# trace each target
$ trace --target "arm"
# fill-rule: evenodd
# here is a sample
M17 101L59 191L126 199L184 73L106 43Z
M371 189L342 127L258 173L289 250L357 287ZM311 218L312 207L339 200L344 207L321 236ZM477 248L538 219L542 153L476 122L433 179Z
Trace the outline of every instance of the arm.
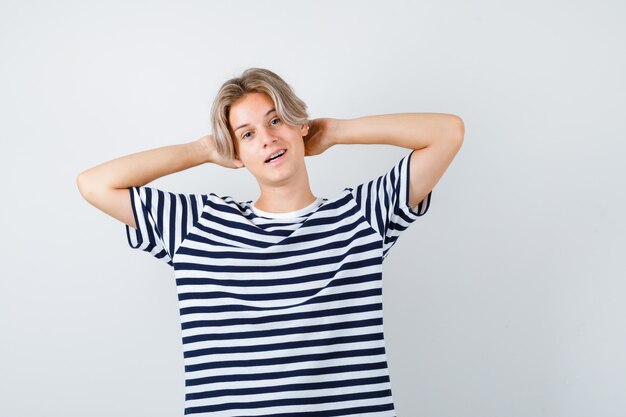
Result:
M436 113L403 113L361 117L356 119L334 120L334 128L329 131L328 140L333 144L387 144L414 149L410 162L410 181L409 202L413 208L425 198L438 182L456 155L463 142L464 132L464 124L461 118L455 115Z
M77 177L77 185L82 196L91 204L102 211L136 229L128 188L132 186L142 186L160 177L190 168L212 160L210 141L206 137L187 143L167 146L135 153L108 161L80 173Z
M420 149L437 144L443 141L461 139L464 133L464 127L462 119L455 115L439 113L400 113L382 115L368 116L352 119L337 120L336 134L332 135L334 144L388 144L413 149Z

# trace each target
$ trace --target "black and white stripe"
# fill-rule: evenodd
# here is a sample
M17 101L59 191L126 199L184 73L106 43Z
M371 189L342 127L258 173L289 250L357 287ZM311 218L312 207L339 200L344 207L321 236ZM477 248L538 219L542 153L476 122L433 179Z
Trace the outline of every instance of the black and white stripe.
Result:
M383 259L387 256L390 249L395 243L401 233L415 220L426 213L430 204L432 191L415 207L411 207L409 200L410 158L414 151L410 152L386 173L364 184L359 185L353 190L353 194L359 208L368 222L383 238Z
M138 229L126 228L129 246L146 252L174 266L180 309L185 369L185 415L313 417L358 415L376 417L395 416L383 332L382 307L382 262L402 231L413 221L428 210L431 193L414 209L408 205L409 154L401 159L391 170L373 180L353 188L346 188L335 198L325 200L295 218L270 218L259 216L251 209L252 201L238 202L228 196L175 194L148 187L129 188Z

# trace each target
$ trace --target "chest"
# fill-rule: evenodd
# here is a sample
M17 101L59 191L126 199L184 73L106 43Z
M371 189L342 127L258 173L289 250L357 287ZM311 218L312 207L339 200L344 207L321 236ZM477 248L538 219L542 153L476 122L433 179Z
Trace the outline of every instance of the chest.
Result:
M228 305L236 305L240 308L273 309L318 302L328 298L349 298L364 291L380 292L382 265L382 243L367 223L344 213L327 213L323 216L312 216L300 223L262 229L244 222L232 222L230 227L215 228L210 217L193 230L175 255L174 264L179 299L184 306L204 305L223 308ZM220 219L220 224L225 224L224 219Z

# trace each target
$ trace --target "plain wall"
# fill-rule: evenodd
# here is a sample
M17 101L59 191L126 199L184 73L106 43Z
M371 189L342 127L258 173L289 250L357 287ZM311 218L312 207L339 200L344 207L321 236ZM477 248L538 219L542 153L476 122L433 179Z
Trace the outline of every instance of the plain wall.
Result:
M626 10L625 2L538 1L512 2L482 1L192 1L0 1L0 172L2 180L0 314L0 416L50 416L181 416L184 398L182 343L173 269L127 245L124 225L88 204L79 193L75 182L78 172L114 158L147 149L194 140L210 132L209 108L221 83L250 67L266 67L280 74L308 105L311 117L355 118L367 115L406 112L439 112L460 115L466 126L463 148L433 191L430 209L399 238L384 265L384 322L392 387L398 417L467 417L610 417L626 415L626 279L625 161L626 61L624 53ZM325 198L383 173L410 150L386 145L339 145L306 160L313 193ZM258 198L258 187L250 173L208 164L156 180L150 184L175 192L214 192L245 200Z

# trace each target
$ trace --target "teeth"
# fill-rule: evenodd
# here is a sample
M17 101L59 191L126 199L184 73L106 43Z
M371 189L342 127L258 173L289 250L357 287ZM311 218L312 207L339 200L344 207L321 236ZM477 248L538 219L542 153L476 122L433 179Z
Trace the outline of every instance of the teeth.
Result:
M285 151L283 150L279 150L281 151L278 151L274 154L269 157L271 158L268 158L268 161L277 156L282 155Z

